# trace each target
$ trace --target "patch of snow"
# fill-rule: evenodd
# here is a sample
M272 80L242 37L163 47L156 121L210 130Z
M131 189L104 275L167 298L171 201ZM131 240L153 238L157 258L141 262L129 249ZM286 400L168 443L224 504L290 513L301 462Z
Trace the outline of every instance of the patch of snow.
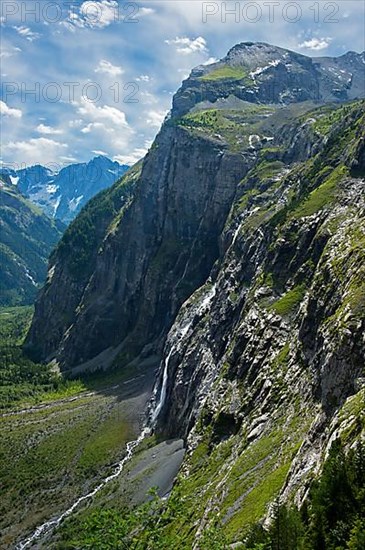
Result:
M83 195L80 195L79 197L71 199L69 202L69 210L72 212L74 212L77 208L80 203L80 202L83 198Z
M261 74L265 69L266 68L262 68L260 67L251 72L250 73L251 78L255 79L255 76L257 76Z
M184 338L188 332L192 324L192 320L191 322L189 322L180 330L180 334L181 338Z
M54 275L55 271L55 265L54 265L49 269L47 278L47 282L50 282L52 279Z
M37 284L33 277L30 274L29 270L26 267L25 270L25 274L26 276L31 282L34 286L37 286Z
M46 190L49 194L53 194L57 192L58 188L58 186L54 184L50 184L46 186Z
M17 185L20 178L17 175L16 177L14 176L9 175L9 177L11 181L11 183L15 186Z
M63 197L59 196L56 200L53 206L53 216L56 216L57 211L61 201L61 198Z
M270 67L274 67L278 66L281 62L281 60L273 60L275 61L270 61L267 65L263 67L259 67L250 73L251 79L252 77L255 81L255 77L258 76L269 69Z

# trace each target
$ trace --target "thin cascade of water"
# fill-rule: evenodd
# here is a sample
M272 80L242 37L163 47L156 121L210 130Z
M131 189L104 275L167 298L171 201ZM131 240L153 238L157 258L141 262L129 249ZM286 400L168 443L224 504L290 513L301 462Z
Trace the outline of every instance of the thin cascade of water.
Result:
M164 362L164 366L162 383L161 390L158 402L156 404L151 416L151 422L152 428L156 423L159 415L165 403L167 394L168 378L168 372L169 362L172 355L175 351L178 344L187 334L192 324L192 320L180 330L179 337L177 341L171 348ZM201 303L198 309L198 314L202 314L210 304L211 301L215 295L216 291L216 285L214 284L209 291ZM157 387L155 390L155 396L157 391Z
M151 421L153 426L155 424L163 406L165 402L167 392L168 374L168 367L170 358L174 350L174 347L172 347L164 363L163 380L159 399L154 410L152 414Z

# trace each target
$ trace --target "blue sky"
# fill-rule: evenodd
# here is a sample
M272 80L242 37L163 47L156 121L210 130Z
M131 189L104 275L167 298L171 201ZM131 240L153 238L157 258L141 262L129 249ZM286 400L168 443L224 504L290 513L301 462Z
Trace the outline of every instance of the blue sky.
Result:
M193 67L223 57L234 44L244 41L264 41L313 56L340 55L349 50L364 51L364 0L325 1L305 0L294 2L281 1L237 2L165 1L124 2L113 0L73 1L65 0L1 0L1 130L2 160L3 164L29 165L40 163L56 168L71 162L86 161L98 154L104 154L123 163L133 163L145 154L171 105L172 95Z

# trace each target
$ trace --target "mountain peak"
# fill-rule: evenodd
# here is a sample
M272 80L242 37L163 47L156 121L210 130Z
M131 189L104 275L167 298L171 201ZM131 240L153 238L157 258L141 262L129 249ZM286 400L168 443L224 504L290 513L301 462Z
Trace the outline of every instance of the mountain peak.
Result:
M218 99L225 100L232 98L251 103L287 104L308 101L320 102L347 101L365 96L363 83L364 73L364 55L351 52L335 58L327 57L312 58L296 52L262 42L242 42L232 47L224 58L213 64L197 67L184 82L174 97L173 102L172 116L179 117L185 115L192 109L206 108L214 105Z

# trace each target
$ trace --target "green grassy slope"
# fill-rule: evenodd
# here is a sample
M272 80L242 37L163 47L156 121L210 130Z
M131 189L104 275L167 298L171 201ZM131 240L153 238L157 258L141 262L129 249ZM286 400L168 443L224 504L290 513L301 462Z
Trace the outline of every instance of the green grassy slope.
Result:
M32 303L40 286L45 280L49 255L61 236L63 225L59 222L51 220L20 194L16 189L5 184L1 180L0 185L0 296L0 306L28 305Z

